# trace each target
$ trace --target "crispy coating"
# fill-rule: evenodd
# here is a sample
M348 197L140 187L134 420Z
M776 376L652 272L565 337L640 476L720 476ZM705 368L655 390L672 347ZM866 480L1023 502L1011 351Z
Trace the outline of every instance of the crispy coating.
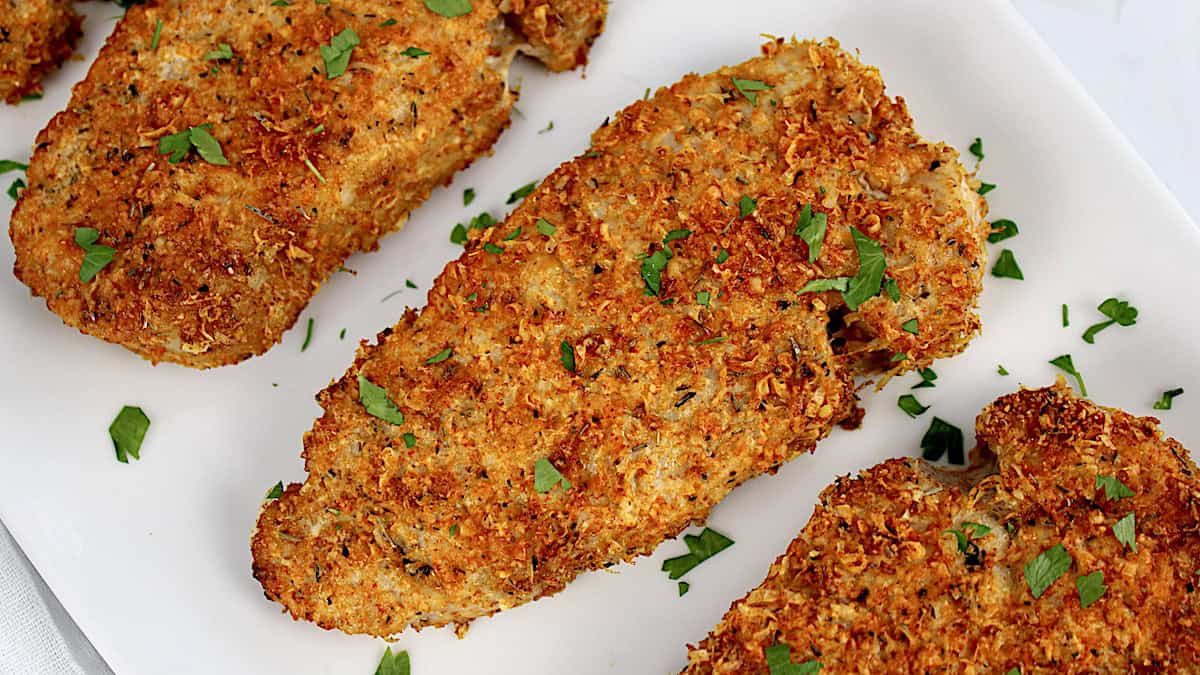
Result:
M17 103L25 96L41 94L41 78L70 56L81 33L82 17L75 13L70 0L0 0L0 99L11 104Z
M976 423L981 448L997 457L999 469L974 483L939 473L919 459L894 459L827 487L808 525L774 564L763 584L735 603L715 630L689 653L688 673L766 673L764 649L779 642L791 646L793 662L821 661L823 673L916 672L985 673L1032 672L1197 672L1200 660L1200 473L1179 442L1163 437L1154 418L1140 418L1077 398L1060 382L1057 386L1005 395L985 409ZM1061 543L1075 562L1040 598L1034 598L1024 577L1024 566L1048 547ZM1094 604L1082 609L1075 578L1101 571L1107 590ZM1135 514L1137 551L1127 549L1114 537L1113 524L1131 512ZM1095 482L1098 475L1115 476L1136 494L1117 500L1108 499ZM963 529L966 521L992 528L985 536L975 536L964 554L948 529Z
M426 9L422 0L372 1L348 5L295 2L282 7L258 0L195 2L169 1L130 7L65 109L41 133L10 231L16 252L15 274L72 327L132 349L147 358L202 368L232 363L263 352L277 342L321 284L351 253L375 249L381 236L402 227L410 211L456 172L487 151L508 123L515 96L506 87L507 68L517 49L543 55L554 69L582 64L589 44L603 26L605 0L516 3L511 16L487 0L475 0L472 13L451 20ZM230 166L207 164L195 151L175 165L157 150L159 138L208 123ZM89 284L77 276L84 251L73 242L76 227L96 227L100 244L116 249L115 259ZM319 47L348 27L359 35L344 75L328 80ZM512 25L538 26L529 43ZM223 44L230 46L233 58L207 58ZM412 46L431 52L419 58L402 53ZM152 44L158 20L163 25L156 50Z
M306 480L265 505L252 542L254 576L293 616L345 631L389 636L412 626L458 624L559 591L578 574L650 553L662 540L699 521L736 485L812 448L836 424L858 421L854 377L858 369L903 368L961 351L978 324L974 314L987 229L980 200L951 148L920 139L901 101L884 97L881 76L830 41L766 44L763 57L704 76L693 75L622 111L593 135L591 150L554 171L502 225L474 232L465 252L439 275L423 308L363 347L346 375L317 396L325 412L305 439ZM848 230L851 223L881 242L904 297L897 304L881 294L850 314L837 293L796 295L814 277L853 275L858 265ZM801 205L812 202L828 215L828 234L816 265L794 230ZM358 375L386 389L406 420L396 426L367 414L359 401ZM686 229L691 235L675 239L656 297L642 278L643 257L661 249L667 232ZM534 464L547 458L573 485L539 494L534 488ZM732 88L733 76L771 83L755 105ZM738 202L743 195L758 199L754 212L741 219ZM900 331L901 322L917 317L921 336ZM894 351L907 351L910 361L888 364ZM430 366L426 360L448 348L453 355ZM564 349L573 353L574 372L564 364Z

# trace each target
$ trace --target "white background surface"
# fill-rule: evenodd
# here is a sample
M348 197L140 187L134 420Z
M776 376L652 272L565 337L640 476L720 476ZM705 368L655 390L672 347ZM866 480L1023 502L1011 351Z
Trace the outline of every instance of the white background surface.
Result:
M989 280L983 304L985 332L963 356L937 365L939 388L918 393L934 412L966 428L982 404L1022 382L1041 385L1054 378L1046 359L1070 350L1097 400L1145 414L1160 390L1181 384L1200 395L1197 318L1177 310L1181 289L1196 289L1200 237L1079 96L995 2L864 3L757 3L730 14L727 1L711 8L664 2L614 4L609 29L598 43L586 81L523 67L522 113L495 150L417 212L407 230L388 239L379 253L351 261L360 274L330 283L305 314L318 320L313 346L301 356L297 330L270 354L237 367L201 374L170 366L150 367L124 351L67 330L10 277L0 279L0 309L10 330L0 332L0 352L8 366L0 423L8 439L0 454L0 514L117 672L371 672L384 643L292 623L263 598L250 576L246 540L262 492L277 479L300 480L299 439L318 412L311 395L348 365L354 346L335 337L344 325L353 339L392 323L405 303L419 305L432 277L456 250L445 240L451 225L483 208L498 209L508 192L586 146L587 133L610 111L689 70L705 71L752 56L759 32L835 35L882 69L891 93L907 97L921 132L964 148L975 134L984 136L988 157L980 176L1001 186L989 196L993 215L1019 221L1023 235L1011 241L1028 281ZM761 580L767 566L806 521L817 491L837 475L913 449L929 420L909 421L893 407L913 376L867 398L864 430L836 434L811 455L740 489L714 512L711 524L739 543L691 573L692 592L681 599L657 567L683 547L671 542L637 565L584 576L561 595L476 623L462 642L444 630L402 635L398 646L411 650L415 672L576 672L666 672L683 666L686 642L700 640L732 601ZM1200 3L1081 0L1017 0L1017 4L1195 213L1200 210L1194 113L1200 102ZM50 84L47 100L0 112L0 157L24 157L34 132L66 99L65 84L83 76L78 62ZM117 465L104 430L121 403L141 403L154 420L140 463ZM1101 298L1127 296L1143 310L1138 327L1109 329L1090 347L1077 338ZM1186 394L1164 418L1166 429L1188 445L1200 445L1199 399ZM96 46L112 6L90 4L87 43ZM458 197L467 185L480 191L476 204L464 211ZM407 277L422 287L380 304ZM1059 303L1072 304L1072 329L1058 327ZM11 246L0 247L0 267L11 267ZM994 374L1002 361L1014 377ZM555 131L536 134L553 118Z

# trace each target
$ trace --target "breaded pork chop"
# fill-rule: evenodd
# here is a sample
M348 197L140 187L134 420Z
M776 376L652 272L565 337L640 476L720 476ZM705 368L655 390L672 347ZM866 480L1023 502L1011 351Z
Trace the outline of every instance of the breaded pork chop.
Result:
M82 17L75 13L70 0L0 0L0 99L8 103L18 103L23 97L40 94L42 77L70 56L81 33Z
M474 232L465 252L439 275L420 314L410 312L361 351L346 375L317 396L325 412L305 439L307 478L264 507L252 542L255 578L294 616L346 631L389 636L412 626L459 624L556 592L581 573L650 553L660 542L699 521L735 486L811 448L836 425L857 423L854 373L906 368L961 351L979 324L974 314L987 231L981 202L953 149L918 137L902 101L885 97L880 75L830 42L767 43L762 57L703 76L692 75L621 111L593 136L591 150L554 171L503 224ZM808 281L868 273L883 260L900 291L895 302L876 283L853 313L839 292L798 294ZM825 218L827 230L816 263L796 227L806 204ZM850 227L884 254L860 267ZM920 335L900 330L915 317Z
M471 13L450 19L427 8L423 0L385 0L273 3L260 0L167 0L129 8L66 108L41 132L10 232L16 252L15 274L59 316L82 331L125 346L154 361L168 360L199 368L229 364L263 352L277 342L321 284L353 252L375 249L380 236L399 228L433 188L488 150L508 123L514 97L505 80L514 51L526 50L563 69L582 63L606 16L605 0L474 0ZM116 249L111 262L90 281L80 281L84 250L74 239L81 226L99 230L95 245ZM181 149L177 155L159 152L163 143Z
M918 672L976 673L1095 672L1198 672L1200 661L1200 473L1180 443L1163 437L1154 418L1140 418L1075 397L1063 384L1004 396L985 409L976 423L980 447L997 458L999 470L973 483L936 471L920 459L891 460L827 487L807 527L772 567L764 583L735 603L712 634L690 650L688 673L766 673L766 650L789 651L792 663L820 662L821 673ZM1119 540L1125 519L1130 519L1128 543Z

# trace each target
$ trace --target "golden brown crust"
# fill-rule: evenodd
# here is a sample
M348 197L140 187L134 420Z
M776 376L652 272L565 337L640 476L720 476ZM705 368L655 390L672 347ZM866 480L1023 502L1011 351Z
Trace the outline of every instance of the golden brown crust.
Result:
M998 456L999 471L964 489L941 480L920 459L892 460L827 487L807 527L772 567L764 583L734 604L712 634L690 650L687 674L765 672L764 649L779 642L791 646L793 661L820 660L822 673L913 672L1004 673L1015 667L1022 672L1196 672L1200 663L1200 475L1184 448L1161 434L1154 418L1140 418L1075 397L1061 384L1004 396L985 409L976 423L980 444ZM1074 558L1072 567L1035 600L1024 578L1024 565L1058 542ZM1075 585L1076 576L1102 571L1107 590L1093 605L1082 609ZM991 527L989 534L972 539L979 551L960 552L948 528L961 528L964 521ZM1133 497L1110 501L1096 485L1097 475L1115 476L1136 493ZM1114 522L1135 512L1137 552L1125 548L1112 533Z
M322 282L353 252L374 249L381 236L398 228L431 190L488 149L508 123L513 97L504 80L514 49L529 49L492 2L477 0L470 15L449 19L427 10L421 0L370 1L347 6L297 1L282 7L258 0L200 3L173 0L130 7L68 105L41 134L10 229L17 255L15 274L68 323L87 333L124 345L148 358L204 367L228 364L262 352L278 341ZM177 165L156 150L160 137L208 123L231 166L209 165L193 152ZM77 280L83 251L73 241L75 227L97 227L100 244L117 249L115 259L89 284ZM360 37L344 75L327 80L318 47L348 27ZM556 43L540 52L572 59L596 36L581 29L556 33ZM601 29L606 6L603 0L564 0L564 14L583 13L588 31ZM223 43L231 46L232 59L208 60L205 55ZM432 52L418 59L402 54L410 46ZM163 27L157 49L150 46L159 20Z
M693 75L622 111L593 136L592 151L556 169L501 226L473 232L465 253L439 276L420 315L412 312L361 352L344 377L317 396L325 412L305 439L307 481L264 506L252 544L255 578L295 617L351 632L387 635L426 625L461 623L556 592L580 573L650 553L663 539L698 521L734 486L812 448L838 422L856 419L855 367L872 368L902 349L913 357L897 369L960 351L978 322L974 315L986 229L980 201L951 148L923 141L913 130L903 103L884 97L881 77L832 42L768 43L763 57L704 76ZM880 296L847 315L837 294L796 296L810 278L853 274L857 264L847 230L851 223L881 241L906 296L899 304ZM793 232L801 204L812 201L829 214L829 234L817 266ZM646 295L641 256L659 250L667 232L683 227L693 234L676 242L657 297ZM359 401L358 375L386 389L407 420L399 427L367 415ZM546 457L574 486L538 495L533 486L534 463ZM734 75L775 85L753 105L730 84ZM737 203L742 195L757 196L757 211L740 220ZM920 318L920 339L898 330L903 320ZM831 311L852 327L831 340ZM574 347L575 373L561 362L563 341ZM424 361L447 348L449 359L429 366ZM538 230L539 218L554 225L552 237ZM707 307L696 300L701 290L711 293Z
M19 103L24 96L41 94L41 78L70 56L81 33L82 17L75 13L70 0L0 0L0 99L11 104Z

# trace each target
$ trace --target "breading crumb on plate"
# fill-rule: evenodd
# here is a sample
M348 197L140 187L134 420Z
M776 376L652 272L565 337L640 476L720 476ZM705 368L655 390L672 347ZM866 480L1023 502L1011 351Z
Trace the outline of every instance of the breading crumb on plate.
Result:
M11 104L19 103L24 97L41 95L42 91L41 79L70 56L81 33L82 17L76 14L69 0L0 0L0 99Z
M786 649L793 663L820 662L820 673L897 672L1029 673L1040 672L1197 672L1200 660L1200 473L1181 444L1162 435L1155 418L1140 418L1075 397L1061 381L1057 386L1008 394L986 408L976 422L981 451L998 465L984 477L939 471L919 459L893 459L826 487L809 523L772 567L764 583L736 602L708 638L690 648L688 674L766 672L767 649Z
M620 112L594 134L589 151L556 169L502 224L472 230L465 253L442 272L429 293L429 304L364 346L346 375L317 396L325 412L305 439L306 480L265 504L252 540L254 576L293 617L349 632L391 635L412 627L460 624L554 593L580 574L643 555L707 514L733 487L813 448L836 425L858 422L855 376L904 371L959 352L980 326L973 310L981 288L986 208L952 148L919 137L902 100L885 97L881 76L830 41L767 43L762 57L706 75L693 75ZM847 291L797 292L816 279ZM918 335L901 327L917 318Z
M473 1L473 11L458 17L441 16L419 0L357 2L350 5L254 0L171 0L129 7L65 109L39 134L24 190L11 220L16 276L70 326L129 348L153 361L170 361L201 368L234 363L273 346L320 286L352 252L375 250L382 236L398 229L431 191L488 150L508 123L515 96L506 83L508 66L517 50L535 53L557 70L581 65L606 16L605 0ZM75 242L79 227L98 230L90 245L112 251L110 260L89 280L79 278L86 249Z

